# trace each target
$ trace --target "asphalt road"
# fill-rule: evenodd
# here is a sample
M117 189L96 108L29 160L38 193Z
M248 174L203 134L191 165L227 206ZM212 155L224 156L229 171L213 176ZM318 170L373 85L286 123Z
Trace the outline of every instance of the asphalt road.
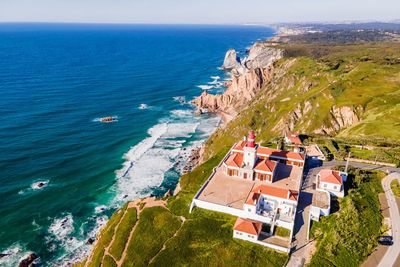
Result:
M390 183L396 178L400 183L400 173L394 172L389 175L382 180L382 184L386 197L388 201L390 217L391 218L391 222L393 241L393 245L389 247L386 253L377 267L384 267L393 266L400 253L400 214L395 197L390 187Z

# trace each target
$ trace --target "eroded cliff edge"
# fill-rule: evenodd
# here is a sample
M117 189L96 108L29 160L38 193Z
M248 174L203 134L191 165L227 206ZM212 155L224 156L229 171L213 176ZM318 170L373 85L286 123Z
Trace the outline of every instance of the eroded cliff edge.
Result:
M210 112L222 112L234 116L256 95L271 78L274 68L273 66L276 61L282 58L284 54L284 50L275 47L265 42L257 42L247 51L247 56L242 59L238 57L237 53L233 48L227 51L222 68L231 73L232 77L231 81L227 82L227 90L222 94L211 94L206 91L192 101L200 110L207 110Z

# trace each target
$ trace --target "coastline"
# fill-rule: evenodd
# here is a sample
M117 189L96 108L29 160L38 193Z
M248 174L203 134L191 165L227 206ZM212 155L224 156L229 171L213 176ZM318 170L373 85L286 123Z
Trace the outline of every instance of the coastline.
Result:
M217 115L220 120L218 126L216 126L210 135L206 139L202 140L202 144L200 146L192 148L186 161L183 165L182 171L172 193L169 189L162 197L156 197L151 194L147 196L130 200L126 202L131 208L139 203L145 203L142 208L145 207L160 206L160 205L165 207L168 200L171 196L175 196L179 194L181 190L181 186L180 184L182 176L191 172L195 168L200 165L205 161L204 157L204 151L206 142L210 139L213 133L219 129L223 129L232 119L234 119L236 114L232 114L226 111L222 110L217 110L213 111L209 111L206 113L211 113ZM89 251L89 255L84 255L79 259L72 263L74 264L80 262L85 259L89 259L91 255L93 250L93 245ZM105 225L97 230L94 245L98 239L101 232L106 225ZM274 35L268 39L261 42L264 42L273 38L275 38L279 35ZM258 44L261 41L254 41L252 45ZM147 205L146 203L153 203L154 204ZM224 92L229 88L227 85L227 88Z

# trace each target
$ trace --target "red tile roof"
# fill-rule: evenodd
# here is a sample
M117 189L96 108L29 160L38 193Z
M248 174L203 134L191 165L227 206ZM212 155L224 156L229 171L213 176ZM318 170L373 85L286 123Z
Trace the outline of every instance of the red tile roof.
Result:
M289 151L286 151L259 146L257 149L257 154L265 155L271 157L278 157L290 159L301 160L303 161L304 160L304 156L303 154Z
M253 189L253 192L260 193L262 194L280 198L292 200L297 201L298 199L298 192L294 190L291 190L272 186L268 185L259 185Z
M260 194L259 193L251 192L249 196L246 201L246 204L251 205L253 205L254 207L255 203L255 199L257 202L260 196Z
M297 133L290 133L290 132L286 134L286 136L292 144L301 145L302 143L302 142Z
M233 167L238 167L238 168L242 167L243 159L243 155L244 154L235 152L236 153L232 153L225 162L228 166Z
M342 185L343 184L342 177L339 171L336 171L328 169L324 169L319 172L320 177L320 181L330 183Z
M247 142L248 141L241 141L239 142L235 145L234 150L238 150L242 151L245 146Z
M236 221L233 229L237 231L238 231L253 235L258 235L261 231L262 227L262 223L260 222L255 221L247 219L238 218Z
M268 172L272 173L277 165L276 162L270 161L272 160L265 159L263 160L258 161L255 167L255 170L261 171Z

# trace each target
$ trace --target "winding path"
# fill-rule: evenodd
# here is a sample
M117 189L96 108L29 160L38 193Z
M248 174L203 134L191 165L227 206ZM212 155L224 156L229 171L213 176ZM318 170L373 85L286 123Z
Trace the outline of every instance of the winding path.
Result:
M388 201L392 232L393 240L393 245L389 247L386 253L377 267L384 267L393 266L399 256L400 252L400 213L397 204L396 199L392 190L391 191L390 183L396 179L400 182L400 173L396 172L389 175L382 180L382 184L386 197Z

